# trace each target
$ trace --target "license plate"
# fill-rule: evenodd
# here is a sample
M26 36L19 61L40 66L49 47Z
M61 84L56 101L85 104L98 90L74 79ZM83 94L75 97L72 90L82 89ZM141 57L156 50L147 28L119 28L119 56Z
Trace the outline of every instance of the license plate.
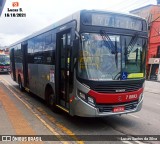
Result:
M125 108L124 106L117 106L119 107L115 107L113 108L113 112L122 112L126 109Z
M7 69L3 69L3 71L7 71Z

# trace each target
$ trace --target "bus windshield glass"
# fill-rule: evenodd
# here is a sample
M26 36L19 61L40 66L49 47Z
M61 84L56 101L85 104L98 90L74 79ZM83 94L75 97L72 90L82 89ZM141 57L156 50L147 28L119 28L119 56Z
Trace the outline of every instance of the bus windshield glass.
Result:
M96 33L82 33L81 36L82 44L79 55L78 70L78 76L83 79L100 81L111 80L122 80L136 78L142 78L144 77L145 65L145 55L146 39L138 37L137 35L133 36L111 35L104 34L104 35Z
M10 64L10 60L8 55L0 55L0 64L1 64L5 65Z

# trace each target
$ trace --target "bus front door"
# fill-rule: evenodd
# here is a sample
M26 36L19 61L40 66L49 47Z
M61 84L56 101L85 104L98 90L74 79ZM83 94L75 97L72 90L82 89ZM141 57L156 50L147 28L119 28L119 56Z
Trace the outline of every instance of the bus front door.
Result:
M57 96L58 104L59 104L65 108L69 109L69 82L70 70L69 72L70 64L70 48L71 36L71 32L69 29L68 31L62 32L58 34L57 35L57 50L56 55L57 53L56 74L56 87L58 98Z

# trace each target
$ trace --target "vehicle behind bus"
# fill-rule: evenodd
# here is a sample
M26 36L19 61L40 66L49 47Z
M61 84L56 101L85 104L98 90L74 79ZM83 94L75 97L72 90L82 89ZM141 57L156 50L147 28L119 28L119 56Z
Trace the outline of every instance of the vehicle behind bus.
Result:
M6 73L10 72L10 60L9 55L4 54L0 54L0 73Z
M61 109L73 116L74 115L86 117L95 117L125 114L140 111L142 107L145 76L145 64L147 48L147 25L144 19L131 15L110 12L91 10L82 10L58 22L15 43L10 46L11 68L11 75L14 81L18 83L20 89L30 91L45 100L52 110L57 111L57 107Z

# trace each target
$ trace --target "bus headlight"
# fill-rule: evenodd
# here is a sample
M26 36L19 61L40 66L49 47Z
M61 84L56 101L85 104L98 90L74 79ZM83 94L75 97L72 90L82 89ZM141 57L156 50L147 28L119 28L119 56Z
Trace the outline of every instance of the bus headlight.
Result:
M83 99L86 99L86 95L84 93L80 92L79 93L79 97Z
M88 96L88 103L94 106L95 106L95 103L93 98Z
M82 92L78 90L78 97L79 97L83 100L89 104L93 106L95 106L95 102L94 98L90 97L89 95L85 94Z

